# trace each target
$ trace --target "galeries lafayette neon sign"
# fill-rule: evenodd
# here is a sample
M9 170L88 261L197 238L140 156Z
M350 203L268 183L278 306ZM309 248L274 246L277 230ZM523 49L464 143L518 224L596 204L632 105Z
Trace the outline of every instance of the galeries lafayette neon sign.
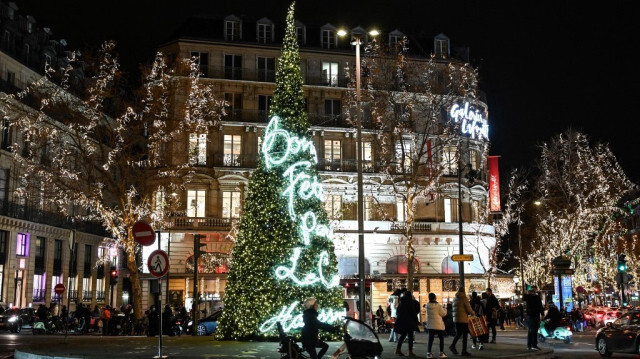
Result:
M451 108L449 112L451 119L460 124L462 133L468 135L474 139L480 139L489 140L488 131L489 129L487 120L484 116L485 112L483 109L479 109L472 106L469 102L465 102L464 106L461 107L459 104L454 104Z
M290 280L298 286L308 286L321 285L328 289L339 286L339 276L336 274L330 278L325 278L324 271L325 267L329 265L329 254L326 250L318 254L316 270L302 275L297 274L297 266L301 253L309 246L312 236L324 238L331 238L332 232L326 224L318 223L317 215L312 211L307 211L303 214L297 213L294 207L295 199L309 200L313 198L323 201L323 194L322 187L317 177L309 174L310 169L318 163L316 149L311 140L294 136L285 129L280 127L280 117L274 116L267 126L261 148L267 170L285 164L289 164L283 174L286 183L282 195L288 199L288 212L291 220L298 222L303 246L294 247L288 265L280 265L275 270L275 277L279 280ZM272 330L276 322L281 322L286 329L302 328L302 313L296 313L295 309L298 305L297 301L282 308L280 312L263 323L259 328L262 333ZM331 322L345 315L344 310L328 309L320 312L320 318L326 321ZM291 156L309 158L291 164Z

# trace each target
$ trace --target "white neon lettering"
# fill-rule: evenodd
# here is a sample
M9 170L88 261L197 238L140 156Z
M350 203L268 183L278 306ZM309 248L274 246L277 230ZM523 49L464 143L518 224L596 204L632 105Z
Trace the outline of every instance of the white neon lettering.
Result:
M488 124L482 113L479 109L471 110L469 102L466 102L462 109L459 104L454 104L450 110L450 117L456 122L462 121L461 126L461 132L469 135L474 139L484 139L488 140Z

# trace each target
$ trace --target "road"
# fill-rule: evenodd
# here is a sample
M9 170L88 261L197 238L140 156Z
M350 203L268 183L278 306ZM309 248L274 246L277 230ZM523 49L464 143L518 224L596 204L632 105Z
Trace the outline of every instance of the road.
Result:
M31 330L25 329L19 334L11 334L7 332L0 332L0 359L10 358L14 350L19 349L27 350L31 349L40 350L49 346L58 350L67 346L72 347L95 346L97 352L108 353L109 347L115 350L127 350L132 356L147 353L151 356L157 355L157 338L137 337L104 337L97 335L69 336L66 341L63 335L32 335ZM593 359L600 358L599 354L594 350L594 330L588 330L587 332L575 333L573 343L565 344L559 341L540 343L540 347L549 347L554 349L555 357L559 359ZM184 348L192 348L201 346L206 348L221 347L219 342L215 342L212 337L184 337L164 337L164 354L175 354ZM278 357L275 351L277 343L269 343L259 342L249 344L252 350L245 350L244 354L252 354L241 357L265 358ZM522 330L507 330L498 332L497 342L526 346L526 332ZM415 350L420 358L425 358L427 336L423 333L419 333L416 338ZM385 335L380 335L385 347L384 358L394 357L391 347L392 343L388 343ZM638 358L637 355L616 354L613 358ZM225 346L236 347L247 344L228 342ZM338 343L331 343L331 352L337 347ZM450 337L446 339L446 346L452 341Z

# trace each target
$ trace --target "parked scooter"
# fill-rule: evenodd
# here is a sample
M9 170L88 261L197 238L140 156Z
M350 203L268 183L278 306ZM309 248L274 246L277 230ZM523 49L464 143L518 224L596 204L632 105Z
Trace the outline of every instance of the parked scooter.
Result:
M571 326L563 320L560 326L556 327L553 331L549 331L544 327L547 325L547 321L543 321L540 323L540 327L538 331L538 338L540 342L544 342L547 339L556 339L561 340L568 345L571 341L573 334L571 330Z
M56 324L52 321L51 317L45 318L38 318L34 322L32 329L32 333L35 335L40 334L50 334L55 333L57 329Z

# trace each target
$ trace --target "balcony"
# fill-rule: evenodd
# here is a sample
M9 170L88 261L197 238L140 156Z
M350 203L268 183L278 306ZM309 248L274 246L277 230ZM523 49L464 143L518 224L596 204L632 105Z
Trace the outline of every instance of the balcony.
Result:
M180 229L185 230L189 229L208 230L212 230L216 231L218 230L227 231L231 229L231 224L234 219L223 218L205 217L173 217L172 229Z
M275 70L269 69L261 69L241 67L221 66L203 66L201 69L204 77L208 78L233 80L254 81L271 83L275 82ZM349 80L344 74L333 76L325 76L319 75L313 76L308 74L303 76L304 85L338 87L347 87Z
M103 291L96 291L96 301L99 302L104 302L105 300L105 292Z
M257 162L256 156L252 156L237 154L221 154L219 153L214 155L214 162L213 166L216 167L254 168L257 166Z
M92 291L83 291L82 294L82 301L85 302L91 302L92 298L93 298Z
M78 299L78 291L76 290L69 290L68 293L68 299L71 301L77 301Z

